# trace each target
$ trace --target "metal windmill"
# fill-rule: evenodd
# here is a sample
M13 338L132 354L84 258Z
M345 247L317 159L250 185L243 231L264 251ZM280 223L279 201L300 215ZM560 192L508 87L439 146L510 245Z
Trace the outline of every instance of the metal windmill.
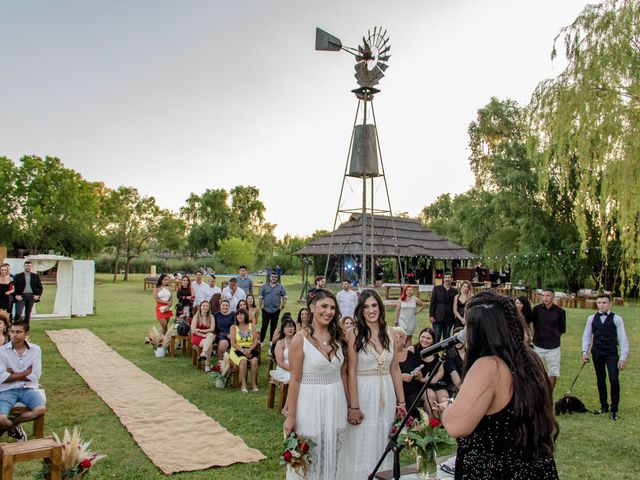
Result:
M355 77L359 87L353 90L358 102L343 179L332 231L335 231L340 213L360 213L362 222L361 243L362 260L361 285L366 287L367 271L367 256L370 255L370 282L374 284L374 214L390 215L394 238L395 254L398 258L398 266L402 269L395 227L393 220L391 205L381 152L373 103L374 95L381 91L374 87L379 83L388 67L391 47L387 33L382 27L374 27L373 32L369 30L366 37L362 36L362 44L355 48L343 46L340 40L319 28L316 29L316 50L327 51L346 51L355 57ZM362 183L362 200L359 208L346 209L341 206L347 177L360 178ZM387 208L375 208L375 179L382 179L387 199ZM325 270L326 277L329 267L329 254ZM334 241L332 235L330 250ZM400 276L404 278L402 270Z

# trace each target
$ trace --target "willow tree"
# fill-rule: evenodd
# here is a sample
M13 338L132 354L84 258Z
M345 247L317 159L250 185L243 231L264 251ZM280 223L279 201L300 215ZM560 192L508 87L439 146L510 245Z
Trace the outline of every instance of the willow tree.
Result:
M640 2L610 0L600 4L587 6L572 24L562 29L553 43L552 58L557 57L559 44L563 44L567 65L559 77L541 82L534 92L529 107L532 131L531 151L536 156L543 183L554 179L575 192L575 214L585 250L594 242L598 243L604 270L613 268L621 277L616 281L606 281L601 276L600 285L610 287L620 285L624 289L637 282L640 264ZM612 251L612 245L620 247L618 254ZM613 258L617 264L611 265Z

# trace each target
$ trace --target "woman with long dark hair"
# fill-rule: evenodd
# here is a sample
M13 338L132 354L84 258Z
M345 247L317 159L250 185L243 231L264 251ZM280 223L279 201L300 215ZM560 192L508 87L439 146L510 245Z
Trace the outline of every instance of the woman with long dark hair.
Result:
M438 356L434 354L426 357L421 357L420 352L425 349L432 346L435 342L436 334L433 328L428 327L421 330L418 336L418 341L413 347L419 362L420 362L422 375L419 379L420 382L425 383L430 373L436 366L438 362ZM448 395L447 384L444 380L445 376L445 370L444 365L440 365L434 376L432 378L429 386L426 391L427 399L427 411L431 413L431 406L435 403L440 403L448 401Z
M456 479L558 479L553 453L558 432L558 425L553 414L550 382L538 357L523 341L524 333L512 299L490 292L481 292L469 299L465 310L467 353L464 362L464 380L455 402L443 409L442 421L449 434L459 439L455 471Z
M306 327L309 323L311 319L310 310L306 307L304 307L299 310L297 317L296 324L296 330L299 331Z
M365 479L376 464L388 441L397 407L403 413L406 409L401 374L393 342L389 334L386 322L384 305L379 295L373 290L367 289L360 294L355 312L355 327L347 332L347 343L349 390L350 401L346 442L344 447L346 464L341 472L342 478L357 479ZM392 459L389 455L381 466L382 470L390 468Z
M176 310L176 317L184 317L188 319L191 315L191 311L195 297L195 293L191 285L191 281L188 275L184 275L180 281L181 285L176 292L177 301Z
M531 305L529 299L525 296L518 296L515 300L515 304L517 312L519 318L522 323L525 335L525 343L529 344L532 342L532 338L530 326L533 322L533 313Z
M342 330L338 323L340 313L335 295L324 289L316 289L310 302L311 322L294 336L289 348L289 362L290 372L289 391L287 400L288 414L284 424L285 436L293 431L310 438L318 445L311 450L312 461L305 480L312 480L346 478L338 468L343 451L343 441L347 423L346 372L346 365L344 361ZM287 480L301 478L290 467L287 472Z

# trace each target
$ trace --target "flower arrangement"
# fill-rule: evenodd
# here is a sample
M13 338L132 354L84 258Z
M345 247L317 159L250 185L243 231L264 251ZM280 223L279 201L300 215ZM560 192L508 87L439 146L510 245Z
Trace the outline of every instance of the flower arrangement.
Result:
M400 435L400 439L406 446L410 448L414 456L416 457L418 474L425 478L436 478L437 469L436 460L438 449L444 446L453 445L456 443L447 433L439 419L432 417L430 418L422 409L418 409L420 414L420 418L411 420L406 425ZM394 428L398 428L397 416L394 424Z
M300 477L305 477L312 462L311 457L311 451L317 444L309 438L299 435L292 431L291 434L284 440L283 451L280 460L280 465L289 465Z
M217 363L213 368L210 375L215 386L220 389L224 388L229 385L230 381L231 366L229 354L225 351L222 362Z
M159 347L168 347L171 338L175 333L175 326L171 326L164 335L160 333L156 326L153 326L149 331L148 335L144 342L145 344L152 345L155 349Z
M77 480L81 478L86 474L90 472L91 467L105 456L89 450L90 441L83 441L80 436L80 432L78 427L74 427L72 432L65 428L62 440L54 433L53 434L56 442L62 444L62 480ZM38 474L38 478L47 478L49 467L45 464L43 470Z

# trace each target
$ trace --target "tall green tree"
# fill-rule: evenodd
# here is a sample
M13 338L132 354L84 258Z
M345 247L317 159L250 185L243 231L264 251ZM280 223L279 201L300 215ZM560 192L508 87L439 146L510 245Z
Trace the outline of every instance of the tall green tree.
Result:
M117 277L121 258L125 260L125 268L124 281L128 280L129 271L131 262L134 258L149 250L152 243L163 235L159 228L162 224L163 217L161 209L157 205L154 198L141 196L137 189L130 187L120 187L116 190L109 191L103 209L103 213L107 221L105 229L107 245L111 247L115 256L114 263L114 283Z
M0 157L0 244L12 248L16 242L18 215L16 188L17 168L13 161L6 157Z
M180 209L180 216L186 223L189 232L187 236L187 250L193 255L205 250L212 252L217 248L218 242L227 238L232 230L231 212L228 203L228 195L225 189L208 189L201 195L191 194L187 200L186 205Z
M101 238L99 234L101 224L100 211L104 186L99 183L91 183L82 178L76 171L66 168L59 159L52 157L25 156L20 160L20 164L15 173L14 205L10 208L15 209L16 243L23 244L32 254L52 250L65 254L86 255L94 253L101 248Z
M640 203L637 198L640 187L640 54L640 1L609 0L597 5L588 5L572 24L562 29L553 45L552 58L558 55L558 42L563 43L567 66L558 77L541 82L534 92L530 106L532 128L534 132L530 150L536 154L543 181L557 180L565 189L575 189L574 211L585 249L597 242L603 266L599 283L610 290L617 285L608 283L607 279L616 278L609 270L612 266L619 274L623 290L630 287L640 273ZM618 249L617 265L610 265L610 260L615 258ZM608 254L613 246L614 256Z

